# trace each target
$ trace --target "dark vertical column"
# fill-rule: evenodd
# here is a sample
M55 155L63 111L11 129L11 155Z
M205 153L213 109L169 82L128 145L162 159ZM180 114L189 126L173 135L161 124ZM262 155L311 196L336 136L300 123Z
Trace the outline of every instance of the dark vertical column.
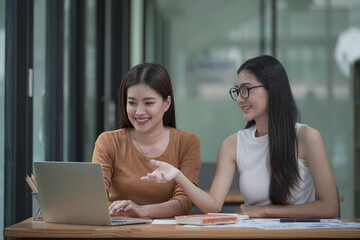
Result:
M129 69L130 63L130 1L128 0L116 1L118 0L112 0L111 4L111 47L112 51L111 60L111 96L112 100L116 103L117 116L116 123L118 124L119 111L118 110L118 92L121 81L124 76Z
M260 0L260 53L263 54L265 53L265 0Z
M84 139L84 112L85 89L85 4L84 0L78 0L74 1L70 1L70 12L69 61L69 107L70 105L69 114L69 132L68 137L69 161L84 161Z
M276 57L277 53L276 51L277 37L277 12L276 10L277 2L276 0L272 0L272 27L271 34L272 38L271 45L271 50L272 56Z
M142 42L142 49L143 47L142 58L144 62L146 58L146 18L147 20L146 12L147 14L146 8L148 0L144 0L143 9L143 22L142 26L143 26L142 32L143 37Z
M326 62L326 71L327 77L326 75L327 83L328 99L329 101L333 101L333 81L334 83L333 74L333 57L334 43L330 40L333 38L332 29L333 24L332 17L332 8L331 4L328 0L326 3L325 26L325 34L324 39L328 40L326 42L325 40L326 51L328 56ZM330 142L331 140L330 146L334 146L333 143L332 138L330 138ZM334 107L330 109L334 110Z
M96 68L96 100L97 98L96 107L96 136L97 136L104 131L104 120L105 110L104 106L105 102L105 46L105 1L101 0L97 0L96 17L97 17L96 22L96 63L97 61Z
M33 104L32 96L33 84L31 81L32 77L33 59L33 1L6 0L6 38L5 42L6 46L5 51L5 149L5 164L4 168L5 176L4 223L5 227L14 224L31 216L31 194L24 180L25 175L32 173L32 128L33 122L32 118Z
M360 175L359 171L360 167L360 60L359 60L355 62L354 67L354 106L355 104L354 113L354 125L355 123L354 130L355 130L354 137L354 152L355 150L354 157L354 200L355 206L354 217L359 219L360 215Z
M46 7L46 61L45 106L44 122L45 126L45 160L50 161L63 161L63 91L63 58L64 20L64 1L48 1Z

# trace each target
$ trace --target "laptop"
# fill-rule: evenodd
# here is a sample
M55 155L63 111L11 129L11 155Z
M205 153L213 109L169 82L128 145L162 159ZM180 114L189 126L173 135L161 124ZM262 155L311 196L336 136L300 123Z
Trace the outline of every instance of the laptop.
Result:
M34 164L36 179L38 184L41 210L44 222L89 225L103 225L107 226L145 223L153 221L151 219L129 218L111 218L108 208L108 201L101 163L77 162L35 162Z

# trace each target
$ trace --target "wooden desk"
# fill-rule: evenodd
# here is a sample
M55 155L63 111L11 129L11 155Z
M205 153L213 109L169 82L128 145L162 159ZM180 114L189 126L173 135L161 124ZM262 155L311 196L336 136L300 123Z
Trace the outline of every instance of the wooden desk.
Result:
M91 226L77 225L57 224L45 223L41 221L34 221L30 218L22 222L13 225L4 229L4 237L23 238L135 238L182 239L234 239L259 238L263 239L278 238L286 239L303 238L301 239L310 238L360 238L360 228L356 229L318 229L296 230L265 230L254 228L196 228L184 227L181 225L158 225L146 224L106 227L104 226ZM360 219L353 219L348 221L360 222Z

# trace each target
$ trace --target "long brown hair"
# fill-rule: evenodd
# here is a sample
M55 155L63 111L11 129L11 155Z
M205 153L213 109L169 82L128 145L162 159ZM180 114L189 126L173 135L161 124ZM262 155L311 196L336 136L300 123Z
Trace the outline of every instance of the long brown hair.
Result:
M163 120L163 125L171 127L176 128L175 109L174 99L172 86L171 81L169 75L167 71L164 67L159 64L155 63L143 63L135 66L131 68L125 76L121 83L119 93L119 128L132 128L133 126L130 121L127 115L126 107L127 103L127 92L129 87L142 83L147 85L161 95L164 102L170 95L171 99L171 103L169 109L164 113Z

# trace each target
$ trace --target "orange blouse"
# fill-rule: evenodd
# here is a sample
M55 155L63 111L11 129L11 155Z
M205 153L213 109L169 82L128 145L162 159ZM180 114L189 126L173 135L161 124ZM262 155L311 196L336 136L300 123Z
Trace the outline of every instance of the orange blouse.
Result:
M152 182L145 182L140 180L141 177L155 170L155 167L148 163L152 159L142 155L133 144L130 135L130 129L126 128L102 133L98 138L95 145L92 162L98 162L102 164L106 188L109 198L109 203L118 200L130 200L139 205L144 205L160 203L175 199L179 201L182 207L182 215L188 214L192 207L192 203L183 190L173 181L163 184ZM166 162L180 169L185 176L195 184L198 185L198 179L201 163L200 142L198 136L193 133L173 128L170 128L170 139L166 150L162 155L154 159Z

